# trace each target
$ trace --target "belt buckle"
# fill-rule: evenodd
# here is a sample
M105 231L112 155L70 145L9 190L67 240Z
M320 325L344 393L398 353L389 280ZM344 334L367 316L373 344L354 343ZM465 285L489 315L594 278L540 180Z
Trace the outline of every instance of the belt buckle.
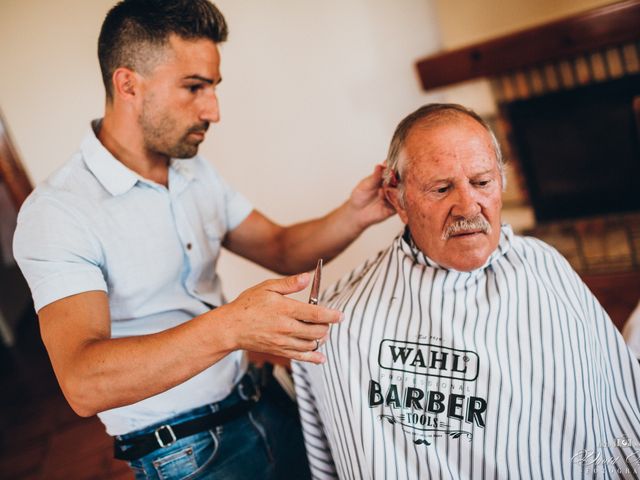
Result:
M238 386L238 390L240 397L244 400L250 400L257 403L260 399L261 394L260 390L256 385L255 381L250 375L251 383L250 387L253 392L249 396L245 390L245 385L244 381L241 381Z
M156 429L154 432L156 439L161 448L167 447L175 443L177 440L176 436L171 426L167 424L168 425L163 425ZM171 437L170 441L166 443L162 440L161 435L161 431L168 431Z

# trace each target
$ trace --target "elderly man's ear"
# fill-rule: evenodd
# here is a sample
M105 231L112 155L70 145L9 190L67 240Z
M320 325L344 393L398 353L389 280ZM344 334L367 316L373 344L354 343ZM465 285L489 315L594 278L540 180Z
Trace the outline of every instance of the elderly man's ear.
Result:
M386 200L391 204L404 224L408 224L408 217L407 213L405 209L404 202L401 191L395 186L384 185L383 189Z

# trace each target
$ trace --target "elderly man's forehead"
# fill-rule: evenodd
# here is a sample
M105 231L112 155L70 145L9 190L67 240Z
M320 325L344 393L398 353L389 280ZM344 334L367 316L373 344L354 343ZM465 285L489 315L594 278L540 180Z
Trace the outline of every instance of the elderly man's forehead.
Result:
M488 133L485 128L478 120L467 114L457 111L445 110L419 120L412 126L407 135L407 140L414 136L428 133L441 127L451 127L469 130L469 132L474 131L478 133L482 132L488 137Z
M413 177L419 168L424 174L431 170L422 170L422 167L439 158L444 158L460 154L456 149L462 145L472 145L474 138L476 145L482 145L482 149L475 149L477 160L489 158L495 161L495 167L501 172L500 162L493 144L490 134L482 124L469 117L467 121L464 117L462 120L454 119L416 126L410 131L398 156L398 171L401 178ZM447 127L449 132L454 131L458 136L463 135L462 139L451 138L441 127ZM461 127L456 131L451 129Z
M485 146L495 154L491 135L482 124L473 118L461 113L456 112L446 116L442 115L435 118L429 118L416 123L408 133L401 154L407 159L411 159L412 157L433 154L450 147L449 137L443 134L453 132L459 135L463 135L465 140L476 140L485 144Z

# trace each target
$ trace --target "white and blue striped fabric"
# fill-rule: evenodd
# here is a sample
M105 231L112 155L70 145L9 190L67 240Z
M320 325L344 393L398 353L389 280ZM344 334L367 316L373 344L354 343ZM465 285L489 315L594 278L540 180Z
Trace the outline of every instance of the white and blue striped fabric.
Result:
M325 292L321 303L344 312L346 320L332 328L329 341L321 348L328 358L324 365L292 364L306 446L314 478L373 479L468 479L637 478L640 474L640 368L607 315L564 258L540 240L515 236L509 226L503 226L499 246L483 267L469 273L444 269L418 251L406 235Z

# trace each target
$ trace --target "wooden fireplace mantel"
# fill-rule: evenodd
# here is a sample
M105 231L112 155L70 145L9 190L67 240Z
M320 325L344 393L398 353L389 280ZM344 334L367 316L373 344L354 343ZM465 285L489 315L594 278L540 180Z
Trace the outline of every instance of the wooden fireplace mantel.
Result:
M427 90L481 77L497 76L511 71L613 45L640 39L640 0L626 0L583 12L569 17L465 47L436 54L420 60L416 64L423 88Z

